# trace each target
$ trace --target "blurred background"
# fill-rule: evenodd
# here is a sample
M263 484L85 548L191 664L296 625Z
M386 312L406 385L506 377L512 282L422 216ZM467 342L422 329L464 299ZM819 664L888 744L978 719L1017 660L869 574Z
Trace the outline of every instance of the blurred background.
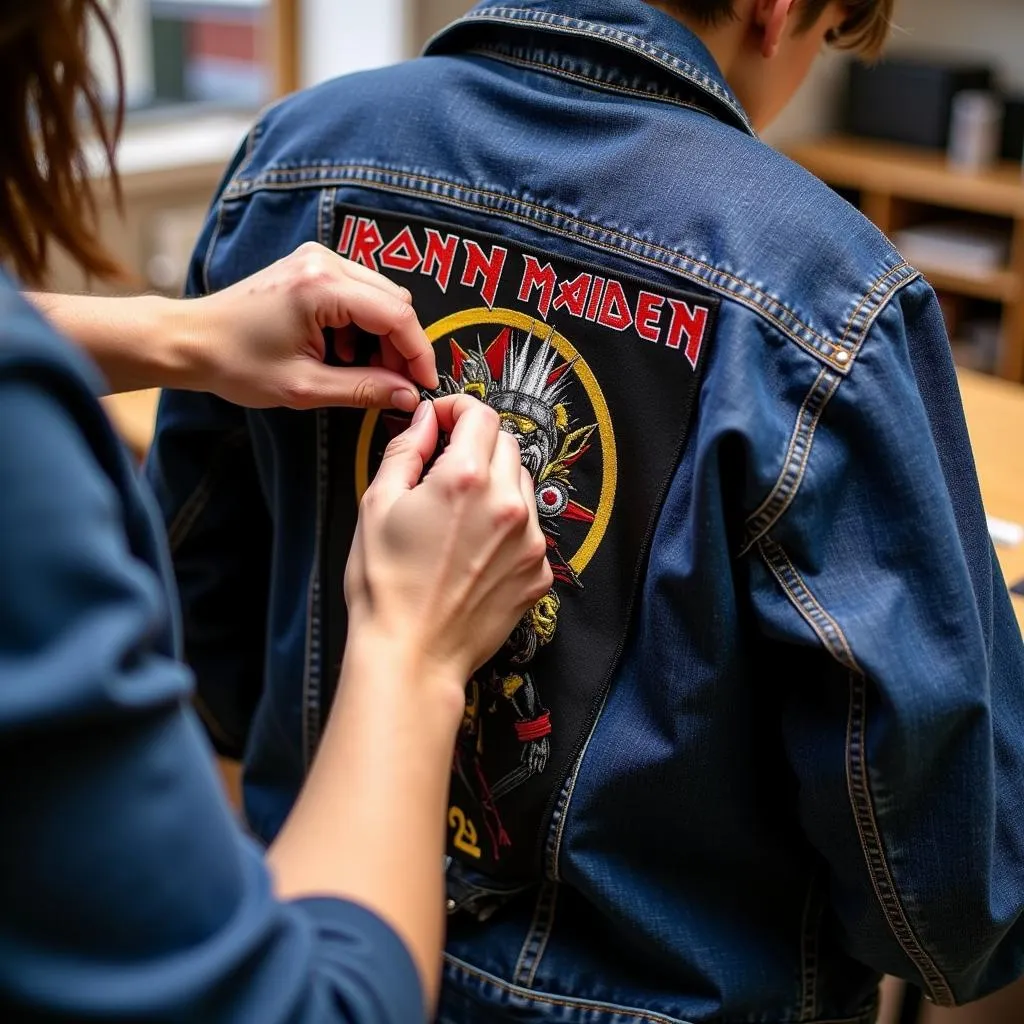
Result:
M859 72L842 53L825 55L793 106L765 136L861 207L927 275L940 293L959 364L1024 383L1024 100L1024 5L1017 0L898 0L896 35L882 66ZM125 57L130 117L121 157L128 201L126 221L106 215L102 230L127 263L149 286L172 294L180 288L189 251L218 175L261 106L280 94L346 72L390 63L415 54L432 33L472 6L467 0L118 0L112 6ZM110 57L97 40L96 61L106 82L114 77ZM60 265L53 287L82 286L68 266Z
M841 53L824 56L792 108L765 136L851 200L893 238L909 260L923 270L940 295L956 360L988 509L1006 518L1000 551L1010 583L1024 574L1024 547L1012 521L1024 522L1024 171L1024 5L1017 0L897 0L897 30L886 60L872 70L859 70ZM123 219L106 202L101 228L108 244L149 288L173 295L180 290L194 241L221 172L261 107L281 94L338 75L415 56L428 36L472 6L469 0L118 0L111 8L124 51L130 111L121 157L126 205ZM882 1018L887 1024L1021 1024L1024 1020L1024 985L959 1012L901 1003L899 986L887 985ZM111 403L110 409L141 457L149 440L155 396L147 392ZM85 284L67 264L58 264L51 287L77 291ZM112 81L112 61L97 39L94 59L108 85Z

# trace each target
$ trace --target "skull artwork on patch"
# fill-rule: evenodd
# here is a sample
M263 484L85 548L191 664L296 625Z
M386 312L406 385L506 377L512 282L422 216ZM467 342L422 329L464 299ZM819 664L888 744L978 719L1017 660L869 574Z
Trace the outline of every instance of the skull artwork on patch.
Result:
M515 438L546 542L553 580L549 590L520 618L502 648L467 681L464 711L453 758L446 820L450 894L457 908L467 889L491 878L503 888L533 884L557 869L567 808L623 657L641 600L643 575L661 512L687 446L722 302L711 290L627 275L586 258L585 243L572 259L539 227L553 249L521 244L518 228L491 234L448 220L339 203L334 211L339 253L408 289L426 338L434 348L440 386L421 392L424 400L470 395L496 411L501 430ZM358 503L366 493L392 439L409 426L409 414L372 409L362 413L335 411L319 433L329 475L323 497L330 527L324 562L333 570L346 557L358 522ZM329 616L327 652L339 664L346 638L345 615ZM368 334L357 346L359 359L373 360L378 341ZM428 481L447 441L443 437L424 470ZM505 223L497 212L490 226Z
M499 653L467 683L466 707L453 762L453 774L460 784L464 805L451 808L454 847L472 859L482 857L485 843L489 861L498 862L512 841L503 823L501 800L547 770L557 725L542 695L542 687L558 686L557 678L538 670L536 659L557 638L567 593L583 591L580 575L599 543L609 513L606 467L609 446L607 409L587 367L570 343L541 322L521 317L515 325L485 318L475 322L467 311L456 328L437 338L440 384L430 399L465 393L495 409L502 429L517 440L523 465L532 479L538 516L546 541L554 582L550 590L525 613ZM364 427L363 440L371 470L384 444L407 424L406 418L384 412Z
M571 418L571 405L566 393L577 358L562 359L555 348L528 332L518 335L506 326L485 348L479 340L475 350L467 351L451 339L452 371L442 377L440 392L445 394L466 393L478 398L499 413L501 429L513 435L519 444L522 462L534 481L538 513L550 543L553 567L558 581L580 585L576 575L557 549L557 524L561 518L592 524L595 514L573 498L572 468L587 452L597 424L574 425Z
M574 498L572 468L587 454L597 423L574 424L568 392L576 358L566 359L531 331L517 333L507 326L485 343L478 337L476 347L468 350L451 338L451 371L442 377L439 394L470 394L497 411L502 429L517 439L523 464L533 480L538 514L547 539L555 586L524 615L498 657L471 684L454 769L478 799L494 857L499 860L501 848L510 842L502 824L498 803L502 797L545 769L550 755L551 717L543 702L534 677L527 667L540 649L555 639L561 605L558 586L582 587L580 580L559 547L559 525L564 519L590 525L595 514ZM486 711L504 701L513 710L512 723L522 749L518 763L502 777L490 781L482 766Z

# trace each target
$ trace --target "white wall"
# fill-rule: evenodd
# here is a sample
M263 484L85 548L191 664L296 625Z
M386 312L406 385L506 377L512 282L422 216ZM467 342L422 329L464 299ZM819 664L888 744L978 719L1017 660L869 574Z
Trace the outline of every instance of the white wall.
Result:
M119 42L124 74L125 100L129 107L143 105L151 100L153 89L152 60L150 56L151 42L148 0L104 0L104 4ZM110 47L93 22L90 22L90 58L104 95L110 103L116 102L116 67Z
M847 56L829 52L819 58L807 81L786 110L762 135L769 144L780 145L807 137L829 133L836 129L836 113L840 106L845 80Z
M302 0L302 30L301 64L303 85L309 85L342 74L393 63L407 57L410 37L410 5L414 0Z
M1003 73L1006 83L1010 88L1024 90L1024 4L1019 0L901 0L897 13L898 31L894 38L894 46L934 52L950 52L962 57L978 56L993 61Z

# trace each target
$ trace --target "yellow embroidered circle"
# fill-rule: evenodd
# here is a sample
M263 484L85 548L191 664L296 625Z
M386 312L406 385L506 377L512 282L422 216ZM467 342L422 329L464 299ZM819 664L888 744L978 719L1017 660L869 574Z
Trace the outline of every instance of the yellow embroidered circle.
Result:
M542 322L514 310L477 308L460 312L441 319L425 330L432 345L452 333L471 326L491 324L534 333L534 337L544 337L565 361L576 360L573 370L585 391L596 418L601 448L602 468L601 494L593 523L579 550L567 561L577 575L582 574L602 542L612 515L617 482L617 452L610 414L599 384L591 369L568 340ZM358 441L356 456L356 499L361 499L369 484L370 457L373 435L379 419L379 410L369 410L364 418Z

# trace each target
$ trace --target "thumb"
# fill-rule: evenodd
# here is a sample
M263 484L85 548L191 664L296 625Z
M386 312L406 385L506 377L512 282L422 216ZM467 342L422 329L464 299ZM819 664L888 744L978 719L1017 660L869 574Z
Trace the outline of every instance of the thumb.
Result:
M380 367L332 367L312 359L302 363L301 368L283 388L282 404L293 409L308 409L336 406L363 408L397 408L406 412L414 411L419 401L417 389L407 378L396 372Z
M438 425L431 401L423 401L417 408L411 424L404 432L393 439L388 445L373 485L389 492L410 490L420 482L425 465L436 449L438 438Z

